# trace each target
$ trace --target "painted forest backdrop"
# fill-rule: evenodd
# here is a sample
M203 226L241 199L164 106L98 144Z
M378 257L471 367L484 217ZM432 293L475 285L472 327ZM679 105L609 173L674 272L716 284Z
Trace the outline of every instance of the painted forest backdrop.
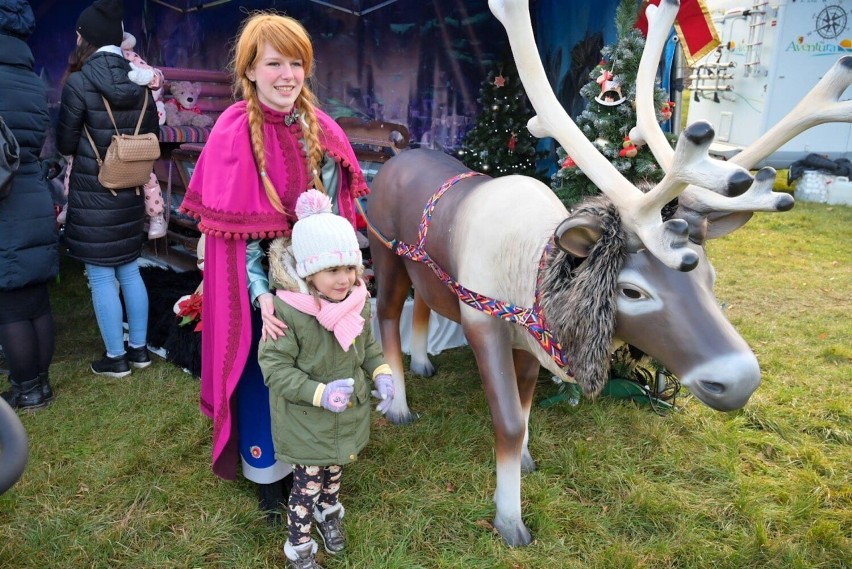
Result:
M456 150L480 111L478 99L482 81L509 52L504 29L488 9L487 0L406 0L386 1L236 0L185 13L149 0L125 0L125 29L137 37L136 49L151 65L224 70L229 60L229 50L240 23L251 9L273 9L301 20L313 37L316 54L316 74L314 86L324 109L335 117L354 116L400 123L409 127L414 145ZM613 16L618 0L587 1L531 0L531 8L542 58L559 98L573 116L583 110L579 89L588 79L588 73L600 59L600 47L614 39ZM38 69L48 86L55 119L66 62L75 40L74 23L90 0L31 0L38 26L30 42ZM212 3L208 0L162 0L183 10Z

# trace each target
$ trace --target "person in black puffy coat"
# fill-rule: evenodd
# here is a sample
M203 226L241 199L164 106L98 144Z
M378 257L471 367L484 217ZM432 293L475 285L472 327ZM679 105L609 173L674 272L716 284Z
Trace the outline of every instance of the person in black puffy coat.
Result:
M96 0L79 15L77 23L77 47L63 88L57 133L57 147L61 153L75 156L70 179L64 241L71 256L84 262L91 290L95 314L106 349L103 358L92 363L92 371L100 376L123 377L129 375L131 366L141 368L151 364L147 349L148 296L137 266L144 240L144 195L140 188L118 190L115 195L101 185L97 178L99 170L95 151L84 131L84 126L96 143L98 156L104 157L114 133L133 134L146 97L149 99L139 134L159 132L156 107L149 90L132 82L128 77L130 67L119 46L123 36L123 0ZM115 284L117 278L127 313L129 332L128 345L124 343L122 305ZM104 100L109 103L116 125L110 119Z
M48 283L57 276L59 268L58 241L53 203L48 184L42 172L39 156L49 128L48 104L45 86L34 71L34 59L26 40L34 30L35 18L27 0L0 0L0 113L19 143L21 159L8 196L0 202L0 340L9 370L10 389L1 395L15 409L34 409L42 407L54 399L47 374L54 352L54 325L48 293Z

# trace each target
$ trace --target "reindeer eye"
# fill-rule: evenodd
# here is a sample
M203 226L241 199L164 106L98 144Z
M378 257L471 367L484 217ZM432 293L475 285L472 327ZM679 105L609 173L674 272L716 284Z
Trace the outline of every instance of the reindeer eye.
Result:
M620 293L622 297L631 300L641 300L649 297L643 290L642 290L634 286L627 285L623 285L620 289Z

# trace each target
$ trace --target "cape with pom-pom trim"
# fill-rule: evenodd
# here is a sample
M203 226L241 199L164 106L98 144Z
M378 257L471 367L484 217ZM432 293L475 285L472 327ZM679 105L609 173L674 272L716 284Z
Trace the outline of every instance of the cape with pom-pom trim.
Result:
M298 122L289 127L284 124L284 114L264 107L264 133L267 151L267 171L288 214L277 212L268 200L251 149L246 103L242 101L231 106L219 117L195 167L181 210L199 220L199 228L206 236L203 300L202 367L200 409L213 419L213 445L212 468L215 474L226 479L235 479L239 458L236 406L236 389L248 359L251 345L251 309L246 268L246 239L269 238L290 235L296 200L310 185L305 154L301 147ZM355 226L355 198L369 192L353 150L342 130L327 114L317 110L316 114L321 126L320 141L324 151L340 165L341 174L337 194L337 212Z

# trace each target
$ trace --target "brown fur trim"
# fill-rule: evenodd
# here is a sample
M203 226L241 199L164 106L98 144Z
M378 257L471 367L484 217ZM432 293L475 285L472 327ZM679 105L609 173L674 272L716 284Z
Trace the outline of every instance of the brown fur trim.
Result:
M605 386L609 370L610 352L613 343L617 309L616 302L618 276L626 258L625 237L619 215L614 205L604 198L591 198L578 206L569 215L592 214L601 221L602 235L585 260L578 260L556 247L550 255L541 287L542 309L552 331L560 341L564 351L570 360L575 379L586 397L595 398Z

